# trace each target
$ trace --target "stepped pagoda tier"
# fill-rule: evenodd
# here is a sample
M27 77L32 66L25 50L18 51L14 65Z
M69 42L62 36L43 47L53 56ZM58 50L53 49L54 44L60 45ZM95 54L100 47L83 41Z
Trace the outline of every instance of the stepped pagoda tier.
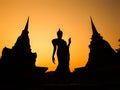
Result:
M6 47L3 49L2 54L0 65L2 69L3 67L4 72L6 70L12 70L9 72L13 71L11 72L26 72L30 71L34 72L38 71L37 72L41 71L39 72L45 72L47 69L47 67L36 67L35 64L37 55L36 53L32 53L31 50L30 42L28 34L29 33L28 31L29 17L26 23L25 27L22 32L21 34L18 38L15 44L12 48L13 49L10 49Z
M106 68L106 69L109 68L109 69L115 67L116 63L118 62L116 58L116 53L112 48L109 43L105 40L103 38L97 30L93 22L92 18L90 18L91 22L92 30L92 36L91 41L89 46L90 50L89 54L88 61L85 67L75 68L74 72L79 73L85 72L88 71L97 71L102 70Z
M96 28L93 22L92 17L91 20L92 32L92 36L91 41L89 46L90 50L88 61L86 65L87 68L95 68L99 67L97 68L102 67L111 66L112 64L116 62L116 53L115 52L107 41L103 39L103 37L98 33Z
M13 52L15 55L14 56L16 57L14 57L16 61L19 60L18 62L15 63L21 64L26 67L35 67L35 63L37 55L36 53L32 53L31 51L30 42L28 34L29 32L28 31L29 17L26 24L26 25L20 36L18 38L15 44L12 48Z
M10 67L12 66L12 67L16 66L15 67L23 68L25 67L29 68L27 67L31 68L35 67L35 63L37 55L36 53L32 53L31 50L30 46L30 42L28 34L29 33L28 31L29 17L28 19L24 29L21 34L18 38L15 44L12 48L12 49L7 48L5 47L2 52L2 59L1 57L2 62L5 62L3 63Z

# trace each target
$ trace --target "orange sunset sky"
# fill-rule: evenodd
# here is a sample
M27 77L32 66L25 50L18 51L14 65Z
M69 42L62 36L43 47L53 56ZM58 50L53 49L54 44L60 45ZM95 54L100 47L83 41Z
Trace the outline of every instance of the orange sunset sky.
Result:
M88 58L89 50L88 45L90 44L92 32L91 28L90 17L91 16L98 31L104 39L108 41L113 48L114 49L118 48L119 46L118 40L120 37L120 0L0 0L0 57L1 55L2 50L5 46L11 49L18 37L21 33L26 23L28 16L30 17L29 27L29 31L30 43L32 51L37 53L36 66L41 66L48 67L48 71L54 71L56 68L58 63L57 62L57 57L55 57L56 61L55 60L56 64L52 64L52 53L53 47L51 41L54 38L56 38L56 32L57 32L59 28L63 31L63 39L65 39L68 43L68 38L71 37L72 41L70 48L70 70L74 72L74 68L82 67L86 65Z

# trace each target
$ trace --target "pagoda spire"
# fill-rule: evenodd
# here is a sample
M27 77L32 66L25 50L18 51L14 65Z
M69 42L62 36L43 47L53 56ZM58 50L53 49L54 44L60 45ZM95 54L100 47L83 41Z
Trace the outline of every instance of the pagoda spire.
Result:
M28 17L24 30L28 30L29 18L30 17Z
M102 39L102 37L98 32L95 26L91 17L90 17L92 29L92 34L93 32L92 37L91 39L95 39L94 40L98 39Z
M29 50L29 53L31 51L30 46L30 42L28 34L29 32L28 31L29 17L28 18L26 24L21 34L18 38L14 46L12 47L15 49L20 49L24 51L27 50ZM25 49L21 49L21 47L23 48ZM27 48L26 49L26 47L27 47Z
M97 30L93 22L92 17L90 17L92 29L92 31L94 35L99 34L97 31Z

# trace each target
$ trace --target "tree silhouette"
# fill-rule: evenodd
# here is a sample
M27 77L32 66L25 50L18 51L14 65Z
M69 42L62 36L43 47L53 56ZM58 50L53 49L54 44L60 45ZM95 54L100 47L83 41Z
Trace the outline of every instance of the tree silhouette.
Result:
M119 48L115 50L118 52L116 53L120 53L120 44L119 43ZM120 42L120 39L117 41Z

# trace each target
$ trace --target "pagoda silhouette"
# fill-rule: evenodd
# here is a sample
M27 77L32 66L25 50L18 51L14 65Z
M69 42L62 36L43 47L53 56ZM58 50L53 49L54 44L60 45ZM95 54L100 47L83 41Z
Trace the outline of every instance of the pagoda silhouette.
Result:
M15 44L12 48L12 49L5 47L4 49L3 47L2 54L0 62L0 69L3 74L4 76L4 74L8 74L8 72L10 76L10 74L13 75L17 74L22 75L34 75L40 73L38 74L45 73L48 68L46 67L36 67L35 64L37 55L36 53L32 53L31 50L30 42L28 34L30 32L28 32L29 16L28 19L26 23L25 27L21 34L18 38Z
M91 41L89 46L90 50L88 61L86 65L87 68L97 68L109 66L113 65L116 61L116 53L107 41L103 39L103 37L98 33L96 28L93 22L92 18L90 18L91 20L92 32L92 36Z
M107 71L109 67L109 69L113 69L117 64L120 65L120 63L117 58L116 56L116 52L114 50L107 41L103 39L103 38L97 30L95 26L91 17L90 18L92 30L92 34L91 41L89 46L90 50L89 54L88 61L85 66L86 67L75 68L74 72L81 72L86 71L84 72L93 70L96 71L102 70L100 71L107 69Z
M48 68L46 67L37 67L35 64L37 56L36 52L33 53L31 50L28 27L29 23L29 16L28 18L25 27L22 32L20 36L17 38L16 42L12 48L10 48L4 47L2 51L2 55L0 59L0 80L1 84L0 88L4 88L8 89L9 87L14 90L19 88L23 89L25 86L25 89L32 88L30 89L49 90L47 89L56 90L67 90L83 88L87 89L90 88L90 89L95 88L93 89L101 88L106 89L107 87L111 89L112 89L111 86L115 86L115 90L117 85L119 88L120 81L120 47L117 52L117 54L107 41L103 39L103 38L97 30L93 22L92 18L90 18L91 22L92 30L92 34L91 41L89 46L90 50L88 60L85 67L75 68L74 72L70 72L70 73L66 75L60 72L58 76L55 71L46 72ZM69 44L71 41L71 39L69 39ZM64 69L63 65L61 68Z

